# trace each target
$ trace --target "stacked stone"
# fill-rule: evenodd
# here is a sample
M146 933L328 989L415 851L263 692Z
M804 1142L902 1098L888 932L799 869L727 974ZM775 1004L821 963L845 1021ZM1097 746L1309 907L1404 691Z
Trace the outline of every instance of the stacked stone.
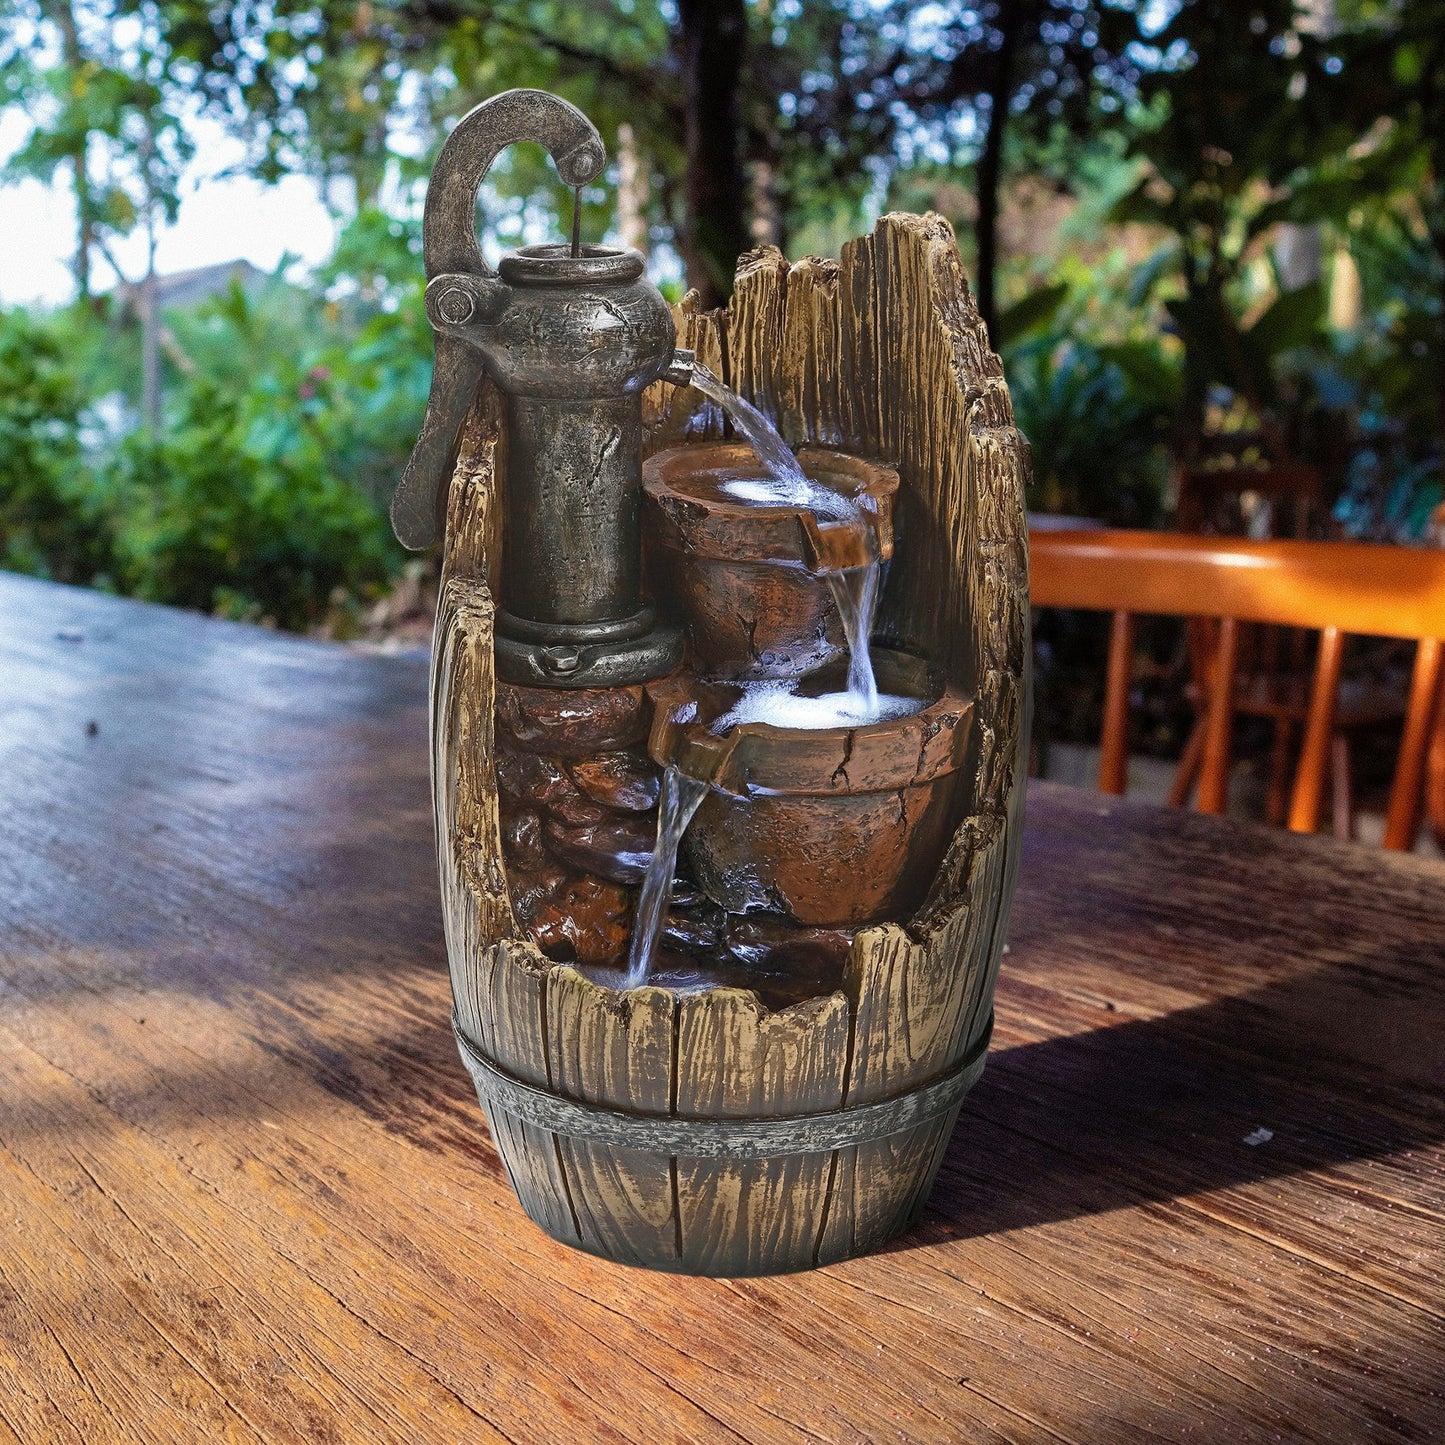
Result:
M504 855L513 907L519 922L549 957L585 963L611 963L626 953L634 898L655 842L661 773L645 751L649 708L642 686L576 690L528 687L499 682L496 703L496 754Z
M514 914L533 941L551 958L583 965L617 965L627 956L636 894L655 844L661 773L646 748L652 706L641 686L574 690L529 687L498 682L496 700L496 764L504 859ZM707 960L722 978L745 986L753 970L786 967L804 981L839 976L852 937L851 929L805 928L778 914L729 915L685 878L675 878L661 946L700 962Z

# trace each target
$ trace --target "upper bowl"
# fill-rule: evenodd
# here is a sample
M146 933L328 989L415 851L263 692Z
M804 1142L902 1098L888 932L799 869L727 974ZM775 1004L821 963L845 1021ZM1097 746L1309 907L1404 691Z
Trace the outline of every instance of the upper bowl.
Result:
M699 443L659 452L643 463L645 532L648 562L659 604L676 606L691 635L696 667L709 675L743 678L794 677L828 662L845 647L842 623L826 583L826 573L888 560L893 551L893 511L900 478L894 468L822 447L802 447L796 456L810 484L810 497L797 502L769 495L774 484L753 449L744 443Z

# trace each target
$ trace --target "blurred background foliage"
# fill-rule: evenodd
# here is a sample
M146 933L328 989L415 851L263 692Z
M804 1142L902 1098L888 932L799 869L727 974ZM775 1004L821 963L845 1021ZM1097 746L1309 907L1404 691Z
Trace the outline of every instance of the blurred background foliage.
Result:
M113 296L38 317L19 309L0 313L0 523L5 567L298 630L322 624L342 636L354 630L359 612L399 574L404 556L390 536L385 507L415 437L430 382L431 335L423 311L418 227L368 209L342 231L333 260L303 286L276 276L164 313L165 420L159 429L139 424L140 337L134 316Z
M540 85L568 96L596 120L615 158L607 180L584 195L584 230L645 248L670 295L692 285L712 304L725 300L735 256L757 242L828 255L885 209L936 210L953 222L1035 456L1034 508L1138 526L1168 525L1175 502L1172 475L1212 430L1258 433L1265 455L1316 464L1347 535L1416 541L1441 498L1445 372L1445 0L716 0L238 0L0 0L0 101L29 122L4 174L62 181L76 196L75 302L58 308L0 311L0 564L229 615L348 635L401 575L405 557L390 539L384 507L417 429L429 382L431 340L420 302L419 189L450 117L510 85ZM173 305L154 274L154 238L175 216L200 117L225 123L257 177L316 176L342 225L330 263L306 275L291 265ZM540 150L515 147L483 198L491 250L557 232L571 206ZM103 291L117 240L140 233L151 241L144 273Z

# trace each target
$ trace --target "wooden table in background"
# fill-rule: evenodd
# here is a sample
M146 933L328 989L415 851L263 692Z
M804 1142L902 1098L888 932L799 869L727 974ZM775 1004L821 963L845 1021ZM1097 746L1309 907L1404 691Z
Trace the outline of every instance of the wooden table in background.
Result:
M576 1254L540 1235L514 1203L452 1043L427 793L425 660L364 653L7 577L0 602L0 1439L22 1442L360 1441L861 1441L1422 1440L1445 1431L1445 1102L1445 869L1418 860L1036 784L990 1066L970 1098L922 1225L884 1254L805 1275L740 1283L647 1275Z

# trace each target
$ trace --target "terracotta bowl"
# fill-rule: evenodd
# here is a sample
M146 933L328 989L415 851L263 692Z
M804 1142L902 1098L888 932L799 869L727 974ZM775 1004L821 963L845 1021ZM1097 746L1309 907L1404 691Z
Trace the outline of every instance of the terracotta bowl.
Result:
M801 506L758 504L728 494L728 483L762 482L767 474L750 446L737 443L702 443L672 449L647 458L643 470L645 532L648 564L656 595L676 606L691 635L695 665L706 675L746 678L792 677L828 661L844 648L843 628L823 574L831 570L865 565L874 555L885 561L893 551L893 509L900 478L894 469L829 449L805 446L796 455L806 475L822 489L859 504L856 515L845 520L820 516Z
M957 821L958 795L972 734L973 702L919 658L875 648L874 661L881 691L924 700L921 712L861 727L800 730L751 721L717 734L710 728L742 695L737 683L706 681L684 671L647 687L656 708L648 748L655 760L712 784L685 837L684 848L701 889L732 914L767 909L811 926L855 927L874 922L907 920L921 904ZM832 664L806 678L806 691L821 693L842 687L846 665Z

